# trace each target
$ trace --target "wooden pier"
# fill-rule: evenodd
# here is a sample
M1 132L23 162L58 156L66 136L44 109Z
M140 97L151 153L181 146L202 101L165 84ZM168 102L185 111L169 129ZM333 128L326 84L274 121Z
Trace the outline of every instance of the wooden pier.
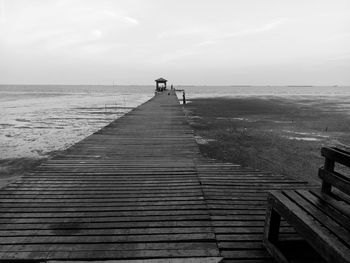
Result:
M219 262L222 256L225 262L274 262L263 247L262 241L266 202L266 191L271 189L304 188L306 183L229 163L222 163L202 157L175 93L163 92L102 129L71 147L0 191L0 262L20 261L39 262L126 260L140 262ZM295 235L295 230L282 222L281 235L287 237Z

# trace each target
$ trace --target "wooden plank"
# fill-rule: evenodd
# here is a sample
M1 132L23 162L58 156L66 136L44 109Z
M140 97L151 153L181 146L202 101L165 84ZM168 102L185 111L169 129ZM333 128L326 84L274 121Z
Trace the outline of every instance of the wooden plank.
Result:
M304 210L281 193L277 192L273 192L272 195L274 198L270 201L273 203L273 207L289 222L294 225L299 233L303 233L303 236L307 236L309 241L314 240L309 244L317 251L327 260L330 262L347 262L350 257L350 253L348 248L333 235L328 229L324 228L321 224L313 220L303 211Z
M0 259L11 260L49 259L62 260L104 260L127 259L154 260L162 258L167 261L178 258L191 260L195 257L202 257L198 262L205 262L204 258L222 255L226 257L224 262L270 262L271 258L261 244L264 225L267 189L304 188L305 182L293 180L285 176L275 175L235 164L218 162L201 156L193 135L175 95L163 94L154 98L98 131L32 171L0 192ZM280 238L288 240L296 237L295 230L282 220Z
M203 257L218 256L219 252L202 190L193 159L199 152L191 131L186 123L184 115L175 95L170 96L164 95L155 98L68 149L65 153L43 164L0 192L0 243L1 259L9 260L54 259L106 259L180 257Z
M130 223L139 222L145 222L151 226L156 224L159 222L165 222L170 221L181 226L182 222L196 222L200 226L202 221L210 221L210 218L208 214L200 215L196 215L186 214L184 215L151 215L127 216L120 215L112 216L107 216L95 217L97 216L74 218L68 218L64 220L61 218L47 217L49 218L0 218L0 224L3 224L3 226L11 225L11 228L14 228L14 226L18 226L19 228L23 225L38 224L42 225L46 224L69 223L67 222L73 223L77 222L82 224L86 223L92 224L101 222L104 223L132 222Z
M140 259L142 260L136 259L117 260L97 261L90 261L92 260L84 261L70 261L50 260L45 263L217 263L222 262L222 257L191 257L189 258L175 258L147 259ZM264 262L262 263L266 263L268 262ZM250 262L245 262L248 263ZM261 262L256 262L259 263Z
M299 194L305 198L314 205L318 207L321 211L329 216L343 226L350 230L350 213L348 217L342 208L342 204L337 205L337 201L336 201L328 197L324 196L318 192L314 191L297 191L298 193Z
M321 155L326 158L342 164L346 166L350 167L350 156L349 152L342 150L338 148L332 147L334 148L328 147L323 147L321 150Z
M315 221L317 221L322 225L330 230L332 233L334 235L345 244L349 244L350 246L350 233L348 229L347 229L342 225L338 223L329 215L328 215L321 210L320 210L318 206L314 206L313 204L308 202L308 200L301 197L297 192L291 191L287 191L286 196L298 203L299 206L308 214L313 217Z
M153 227L145 224L144 228L131 226L123 228L117 225L111 224L101 224L99 229L89 225L87 228L84 224L75 223L77 224L68 223L65 227L64 224L61 224L56 227L51 225L48 229L31 229L31 225L27 226L26 225L26 229L13 230L8 229L4 230L0 230L0 234L2 238L9 237L22 237L26 236L30 237L34 236L41 237L56 236L60 235L65 236L71 235L78 236L90 236L94 235L105 236L133 235L143 235L166 234L170 235L175 234L186 234L190 235L200 233L209 233L212 231L210 226L208 227L198 227L194 226L188 227Z

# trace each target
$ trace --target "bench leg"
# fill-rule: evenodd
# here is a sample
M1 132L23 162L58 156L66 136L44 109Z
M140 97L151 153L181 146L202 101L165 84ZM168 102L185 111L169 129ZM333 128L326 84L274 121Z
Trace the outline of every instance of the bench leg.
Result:
M278 242L279 231L281 219L281 217L275 209L273 209L273 205L272 204L268 204L265 222L265 224L263 242L264 245L269 252L278 262L285 263L289 263L289 262L281 252L276 245Z
M274 243L278 241L279 232L281 217L273 208L271 205L267 210L266 218L265 223L265 232L264 234L266 239L270 240L269 241Z

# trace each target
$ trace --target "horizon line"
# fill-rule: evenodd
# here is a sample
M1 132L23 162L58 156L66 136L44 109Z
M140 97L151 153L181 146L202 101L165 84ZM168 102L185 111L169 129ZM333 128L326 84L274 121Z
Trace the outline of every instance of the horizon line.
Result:
M194 87L199 87L203 86L208 87L345 87L350 86L350 82L349 84L331 84L327 85L323 84L324 85L310 84L283 84L279 85L261 84L254 85L248 84L209 84L211 85L205 84L171 84L174 86L178 86L183 87L181 86ZM6 84L0 83L0 86L17 86L15 85L22 86L77 86L108 86L112 87L125 86L155 86L152 84L57 84L59 83L51 84L46 83L44 84L39 84L33 83L27 84L13 83L15 84L4 83Z

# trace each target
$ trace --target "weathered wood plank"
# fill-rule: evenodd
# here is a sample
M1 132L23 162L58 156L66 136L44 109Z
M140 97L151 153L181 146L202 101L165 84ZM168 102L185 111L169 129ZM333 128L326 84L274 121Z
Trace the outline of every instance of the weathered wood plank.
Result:
M164 94L158 96L68 149L63 154L46 162L0 192L0 260L60 259L64 260L83 259L104 259L204 257L219 256L219 251L193 158L200 153L174 93L170 96Z
M273 192L271 196L275 197L271 199L274 208L287 220L296 227L299 233L303 233L303 235L307 235L309 240L314 240L314 242L310 243L314 248L319 253L327 260L330 262L347 262L350 257L350 253L347 245L335 236L330 229L323 227L321 223L313 219L306 214L303 209L299 204L294 202L282 193L278 192Z

